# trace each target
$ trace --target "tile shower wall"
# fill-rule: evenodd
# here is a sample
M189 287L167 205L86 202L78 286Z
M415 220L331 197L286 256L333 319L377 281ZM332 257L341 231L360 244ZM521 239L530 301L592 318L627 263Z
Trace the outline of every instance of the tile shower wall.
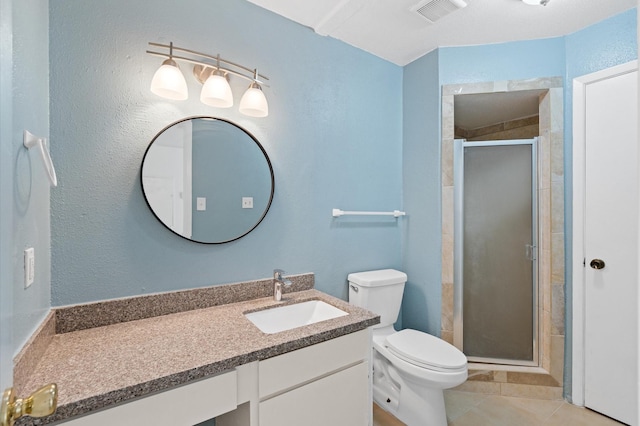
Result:
M455 139L463 138L469 141L511 140L512 139L530 139L539 135L539 116L534 116L500 123L496 123L485 127L470 129L465 129L455 125L454 134Z
M541 367L509 369L510 371L496 370L490 365L470 365L470 379L458 388L464 390L504 395L551 399L562 398L564 338L564 256L563 163L562 159L563 145L563 127L562 77L513 81L500 81L489 84L452 84L443 86L442 100L443 122L442 159L443 241L452 241L447 245L443 244L442 263L443 276L442 291L442 337L451 343L455 337L453 323L453 225L454 208L452 196L454 189L449 170L453 170L453 157L450 149L445 147L452 145L454 100L456 93L486 93L510 91L548 89L540 96L539 103L538 183L539 251L537 317L539 322L537 348Z
M51 126L53 155L58 161L60 187L52 194L52 297L54 306L269 277L276 266L290 273L316 272L316 288L338 297L347 298L346 274L360 270L401 267L401 219L331 218L331 208L354 210L394 210L402 207L402 68L331 38L319 36L309 29L244 1L198 0L148 2L80 0L51 1ZM275 175L275 198L267 217L252 233L237 241L222 245L200 245L175 236L160 224L146 206L139 182L139 167L146 147L157 132L173 121L192 115L210 115L232 120L252 133L263 144L272 161ZM169 43L221 56L259 69L270 78L270 88L264 88L270 104L270 117L255 119L238 114L237 107L219 110L199 103L200 86L190 75L190 66L181 66L189 85L190 100L176 103L154 96L149 90L150 81L161 60L144 53L149 41ZM231 80L237 103L246 86L245 81Z

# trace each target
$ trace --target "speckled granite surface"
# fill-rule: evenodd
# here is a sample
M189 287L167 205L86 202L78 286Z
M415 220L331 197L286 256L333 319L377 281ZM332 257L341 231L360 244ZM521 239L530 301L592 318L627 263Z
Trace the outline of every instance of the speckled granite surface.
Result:
M275 356L366 328L379 322L379 317L367 311L315 290L307 290L286 294L280 303L266 297L136 320L92 328L87 328L55 335L37 366L21 387L29 392L46 383L55 382L59 387L58 409L55 415L42 419L24 418L19 420L18 425L35 425L46 424L83 414L216 374L243 364ZM284 303L294 303L311 299L319 299L346 311L349 315L270 335L262 333L242 313Z
M126 298L59 308L55 310L56 320L56 333L64 333L130 321L238 302L269 296L273 293L273 279L268 279L258 280L201 288ZM314 288L314 273L285 276L293 285L284 289L283 293L301 291Z

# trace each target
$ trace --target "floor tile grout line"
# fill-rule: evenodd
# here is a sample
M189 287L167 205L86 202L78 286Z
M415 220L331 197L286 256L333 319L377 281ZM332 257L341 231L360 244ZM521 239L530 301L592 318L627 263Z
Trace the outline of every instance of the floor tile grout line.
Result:
M484 395L472 392L460 391L451 391L450 395L454 398L456 398L456 395L465 394L469 394L475 397L481 396L477 400L473 400L464 404L463 410L457 415L453 418L449 419L449 417L447 414L447 420L453 422L469 413L472 410L478 408L482 404L488 399L489 395ZM445 407L446 405L446 397L445 399Z
M562 401L562 402L558 407L557 409L553 411L550 416L546 419L544 420L548 421L551 420L552 417L567 403L566 401Z

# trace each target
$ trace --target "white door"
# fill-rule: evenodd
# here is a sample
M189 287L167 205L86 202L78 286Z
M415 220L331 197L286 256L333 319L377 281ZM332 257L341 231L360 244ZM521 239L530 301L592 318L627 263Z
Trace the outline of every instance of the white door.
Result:
M618 72L584 84L584 138L575 142L584 144L583 229L579 230L574 222L574 232L583 232L583 274L574 278L573 287L584 286L584 406L628 424L638 425L637 388L638 359L637 296L638 274L638 115L637 71L632 69L621 72L619 67Z

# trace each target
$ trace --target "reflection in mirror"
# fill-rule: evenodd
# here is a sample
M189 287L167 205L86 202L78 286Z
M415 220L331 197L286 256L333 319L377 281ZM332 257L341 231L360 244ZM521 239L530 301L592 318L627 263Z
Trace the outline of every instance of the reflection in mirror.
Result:
M151 142L143 159L141 177L144 196L153 213L165 226L178 235L199 243L218 244L232 241L242 237L259 225L269 209L274 194L274 178L271 163L263 147L252 135L231 122L210 117L193 117L176 122L163 129Z

